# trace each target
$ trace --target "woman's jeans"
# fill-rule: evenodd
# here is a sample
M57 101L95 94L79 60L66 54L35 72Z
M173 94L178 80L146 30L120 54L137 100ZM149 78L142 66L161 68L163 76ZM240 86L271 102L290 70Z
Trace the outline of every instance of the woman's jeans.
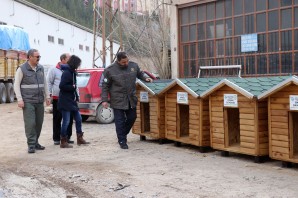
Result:
M67 111L61 110L62 116L62 120L61 133L61 137L67 137L67 130L70 120L71 114L72 114L75 121L76 131L78 133L82 133L82 122L81 113L80 115L79 111Z

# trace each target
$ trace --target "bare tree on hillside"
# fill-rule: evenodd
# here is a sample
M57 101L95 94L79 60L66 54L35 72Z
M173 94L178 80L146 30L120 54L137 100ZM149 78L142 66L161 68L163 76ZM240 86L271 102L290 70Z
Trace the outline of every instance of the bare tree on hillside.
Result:
M138 13L122 13L121 15L123 38L123 43L126 51L136 59L140 64L147 68L153 68L159 74L160 78L164 78L166 79L171 78L170 55L169 56L170 42L170 30L169 15L167 7L165 4L164 0L159 0L158 3L159 3L152 13L142 15Z

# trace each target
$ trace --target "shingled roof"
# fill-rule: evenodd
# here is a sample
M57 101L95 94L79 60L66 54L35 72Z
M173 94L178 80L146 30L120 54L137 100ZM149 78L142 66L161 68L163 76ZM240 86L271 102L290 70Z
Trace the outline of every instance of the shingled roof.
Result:
M181 87L195 98L202 97L202 98L206 97L213 92L222 87L226 85L237 91L245 96L249 98L262 98L266 97L272 92L287 83L294 81L298 84L298 76L274 76L272 77L266 77L244 78L185 78L165 80L156 80L151 83L146 82L138 80L137 83L144 88L153 95L157 95L162 94L174 86L177 85L181 86Z
M205 97L210 94L214 91L220 88L225 85L226 85L234 89L249 98L257 97L257 98L262 94L279 84L289 78L291 77L289 76L275 76L273 77L265 77L245 78L231 78L225 79L221 81L212 87L211 89L207 90L203 93L202 93L201 97Z
M201 94L222 80L224 78L186 78L182 79L176 79L178 85L179 85L185 89L187 91L193 96L196 98L200 97Z
M137 84L139 84L141 86L151 94L153 95L157 95L161 93L160 92L170 85L173 84L174 80L175 79L166 79L162 80L154 80L152 83L146 82L139 80L138 79Z
M293 76L289 77L288 75L288 78L287 78L281 82L272 87L258 96L258 99L262 99L267 97L270 96L270 95L275 93L286 86L292 83L298 85L298 78L297 76Z

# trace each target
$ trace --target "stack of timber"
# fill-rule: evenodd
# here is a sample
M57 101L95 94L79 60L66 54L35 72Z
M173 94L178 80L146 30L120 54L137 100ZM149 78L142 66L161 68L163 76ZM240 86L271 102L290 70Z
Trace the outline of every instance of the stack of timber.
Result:
M158 139L162 144L165 138L165 98L163 93L161 93L162 90L167 88L174 80L156 80L151 83L145 82L138 80L137 83L137 95L138 99L137 108L137 118L132 129L132 133L140 135L140 140L145 140L147 136L154 139Z
M221 81L208 90L202 93L201 97L205 99L209 98L210 131L210 143L212 148L223 151L224 154L228 154L229 152L245 154L255 156L255 161L258 162L262 158L259 156L267 156L269 151L268 136L268 102L266 97L262 98L262 100L258 100L258 96L259 96L280 83L290 77L287 76L283 77L270 77L248 78L235 78L225 79Z
M209 100L200 98L200 94L209 89L214 85L222 79L216 78L188 78L186 79L178 79L173 83L169 89L161 91L165 93L165 102L166 110L165 119L166 117L165 124L166 122L165 133L166 139L172 140L176 142L176 145L180 145L182 143L198 146L200 147L200 151L205 151L205 148L210 146L210 133L209 110Z
M270 158L280 160L284 162L289 162L298 163L298 76L293 76L289 77L283 81L263 94L259 96L259 100L260 99L268 98L269 140L269 154Z

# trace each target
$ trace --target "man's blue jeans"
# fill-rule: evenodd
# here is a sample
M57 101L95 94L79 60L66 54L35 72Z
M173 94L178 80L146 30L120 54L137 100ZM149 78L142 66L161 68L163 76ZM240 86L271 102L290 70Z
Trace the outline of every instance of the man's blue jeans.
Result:
M75 121L76 131L78 133L82 133L82 122L81 113L80 115L79 111L65 111L63 110L61 111L62 115L62 120L61 133L61 137L67 137L67 130L70 120L71 114L72 114Z
M117 136L119 144L122 144L127 143L127 136L129 133L135 121L137 116L136 113L136 108L129 108L128 110L116 109L114 109L114 117L116 129Z

